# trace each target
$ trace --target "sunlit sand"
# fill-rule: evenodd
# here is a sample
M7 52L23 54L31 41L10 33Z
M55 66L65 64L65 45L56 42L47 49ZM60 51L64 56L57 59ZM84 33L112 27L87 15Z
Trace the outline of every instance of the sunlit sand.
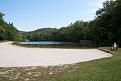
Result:
M5 43L0 43L0 67L14 67L31 66L48 66L59 65L68 64L72 64L80 62L89 61L91 60L103 58L109 57L113 56L111 54L101 51L97 49L67 49L51 48L30 48L22 47L10 44L13 42L3 42Z

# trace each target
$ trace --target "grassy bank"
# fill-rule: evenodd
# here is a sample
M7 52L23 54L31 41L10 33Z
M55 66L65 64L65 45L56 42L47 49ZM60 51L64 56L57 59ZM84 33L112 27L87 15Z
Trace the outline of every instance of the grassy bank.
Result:
M9 80L16 81L121 81L121 49L120 47L113 57L107 58L96 60L91 61L87 62L80 63L73 65L54 66L52 67L29 67L13 68L0 68L0 81L11 81ZM108 50L111 48L102 48Z

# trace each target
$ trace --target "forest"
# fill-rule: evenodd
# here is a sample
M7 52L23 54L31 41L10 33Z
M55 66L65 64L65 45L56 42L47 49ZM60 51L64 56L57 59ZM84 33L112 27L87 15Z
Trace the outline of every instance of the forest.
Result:
M13 23L9 23L5 22L3 18L4 14L0 12L0 41L1 41L5 40L3 41L8 40L12 41L19 40L20 40L21 37L18 35L20 35L18 30L13 26Z
M95 46L111 46L113 42L117 42L119 45L120 47L121 43L121 19L121 0L108 0L103 3L103 8L99 8L96 12L95 19L90 21L87 21L79 20L73 23L72 23L66 27L62 27L58 29L59 28L44 28L38 29L34 31L27 32L23 31L20 31L15 28L12 23L9 23L5 22L3 18L4 15L1 11L0 16L0 40L12 40L17 41L15 40L24 41L59 41L74 42L81 43L92 44Z

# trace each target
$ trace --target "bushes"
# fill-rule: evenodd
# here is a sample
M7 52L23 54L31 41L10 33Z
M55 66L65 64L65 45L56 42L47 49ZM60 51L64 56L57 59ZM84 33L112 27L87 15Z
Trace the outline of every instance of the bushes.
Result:
M95 47L95 45L92 41L88 40L80 40L80 45L83 47Z
M13 23L8 23L3 20L3 16L5 15L2 15L1 11L0 14L0 39L1 41L6 40L15 41L13 40L18 40L19 38L18 30L13 26Z

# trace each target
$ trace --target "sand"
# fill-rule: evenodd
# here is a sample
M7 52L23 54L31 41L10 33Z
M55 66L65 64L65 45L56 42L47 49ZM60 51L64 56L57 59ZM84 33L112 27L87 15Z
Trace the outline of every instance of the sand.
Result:
M10 44L13 42L2 42L4 43L0 43L0 67L15 67L32 66L51 66L67 64L72 64L82 62L88 61L96 59L107 58L105 57L110 57L113 56L109 53L104 52L97 49L67 49L51 48L30 48L22 47Z

